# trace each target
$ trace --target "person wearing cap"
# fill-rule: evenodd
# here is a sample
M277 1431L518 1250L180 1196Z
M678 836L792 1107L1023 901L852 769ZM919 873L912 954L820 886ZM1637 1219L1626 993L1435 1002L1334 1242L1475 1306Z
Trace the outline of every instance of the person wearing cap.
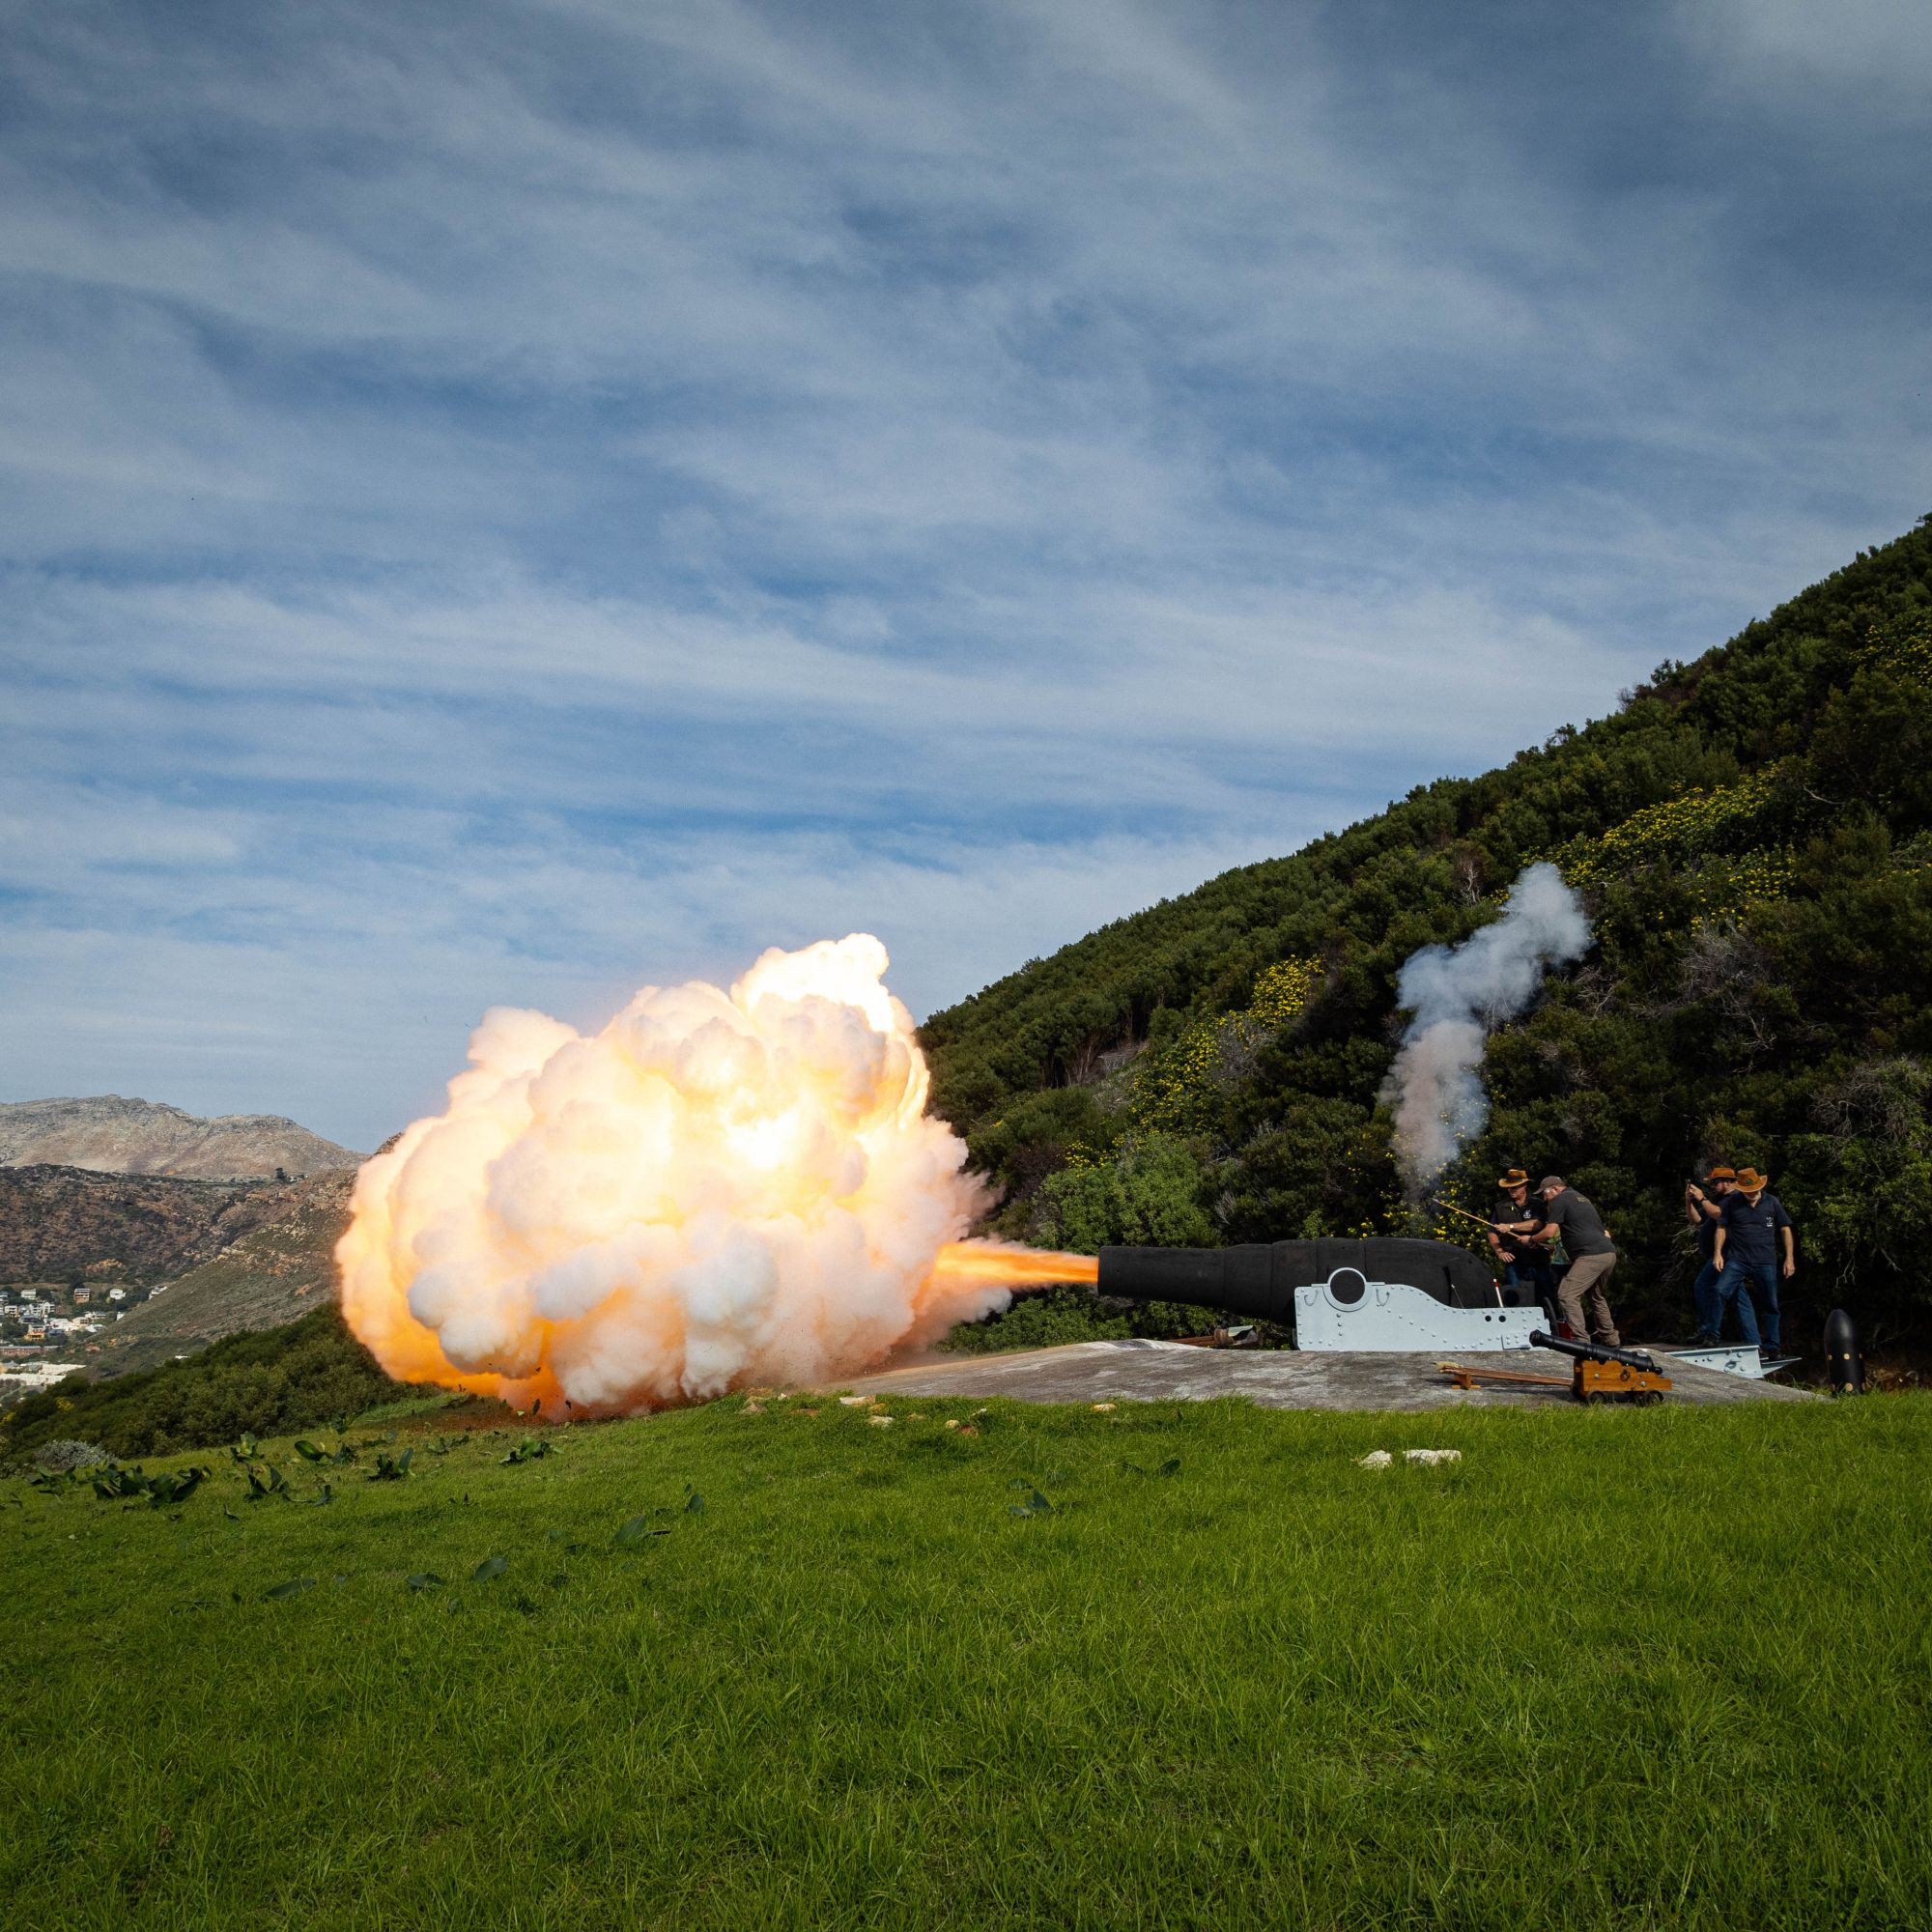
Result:
M1735 1190L1736 1175L1732 1167L1720 1165L1712 1167L1702 1188L1692 1181L1686 1188L1686 1213L1695 1232L1700 1266L1691 1290L1697 1324L1696 1342L1713 1345L1720 1340L1722 1305L1716 1293L1720 1270L1714 1259L1718 1226L1721 1217L1723 1201Z
M1500 1197L1492 1208L1490 1242L1493 1253L1502 1265L1504 1283L1511 1287L1532 1286L1539 1301L1548 1309L1554 1308L1555 1279L1549 1244L1536 1237L1545 1218L1529 1198L1529 1178L1522 1168L1513 1168L1497 1179Z
M1735 1298L1746 1343L1758 1343L1762 1327L1762 1352L1776 1354L1779 1347L1778 1282L1795 1274L1795 1234L1793 1224L1781 1203L1768 1191L1768 1178L1748 1165L1738 1172L1735 1188L1723 1205L1715 1241L1714 1260L1719 1270L1717 1292L1720 1307ZM1754 1318L1753 1299L1764 1317L1761 1323Z
M1544 1200L1544 1224L1536 1237L1550 1242L1560 1237L1571 1262L1557 1292L1558 1311L1574 1336L1615 1348L1620 1339L1603 1288L1617 1261L1617 1250L1595 1206L1566 1183L1562 1176L1545 1176L1538 1190Z

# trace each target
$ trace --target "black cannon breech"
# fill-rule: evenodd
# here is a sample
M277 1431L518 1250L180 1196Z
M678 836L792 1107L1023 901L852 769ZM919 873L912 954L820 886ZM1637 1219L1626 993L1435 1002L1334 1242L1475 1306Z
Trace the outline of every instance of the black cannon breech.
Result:
M1532 1345L1569 1355L1577 1359L1602 1363L1614 1363L1649 1373L1662 1374L1662 1370L1650 1354L1591 1343L1583 1343L1557 1338L1538 1329L1529 1338Z

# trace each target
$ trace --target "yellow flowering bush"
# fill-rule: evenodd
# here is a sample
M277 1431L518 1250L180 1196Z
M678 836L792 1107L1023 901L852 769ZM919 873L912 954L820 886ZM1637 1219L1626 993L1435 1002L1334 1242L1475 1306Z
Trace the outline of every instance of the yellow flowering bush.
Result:
M1184 1131L1196 1124L1201 1109L1226 1069L1253 1057L1270 1035L1299 1016L1313 998L1321 971L1319 959L1291 957L1266 969L1256 981L1249 1006L1219 1017L1193 1021L1167 1048L1145 1056L1135 1079L1132 1103L1136 1123L1144 1129Z
M1637 811L1598 837L1573 840L1553 856L1570 885L1584 889L1640 865L1664 860L1682 861L1747 842L1770 801L1781 766L1774 764L1749 775L1733 786L1691 790Z
M1310 1002L1321 974L1320 962L1311 958L1290 958L1268 968L1258 978L1247 1012L1247 1016L1272 1031L1298 1016Z
M1643 809L1595 838L1575 839L1554 855L1567 882L1579 889L1598 886L1646 865L1668 864L1681 867L1693 907L1688 929L1695 932L1716 921L1736 919L1756 905L1783 897L1789 890L1794 862L1787 847L1760 843L1762 825L1779 780L1782 764L1771 764L1727 787L1694 790Z
M1793 868L1790 853L1781 849L1766 849L1732 858L1714 856L1703 860L1690 874L1690 889L1697 908L1690 920L1690 930L1699 930L1717 920L1735 918L1758 904L1782 898L1789 889Z
M1932 624L1920 619L1916 622L1898 621L1889 625L1873 625L1869 633L1869 647L1889 671L1932 685Z

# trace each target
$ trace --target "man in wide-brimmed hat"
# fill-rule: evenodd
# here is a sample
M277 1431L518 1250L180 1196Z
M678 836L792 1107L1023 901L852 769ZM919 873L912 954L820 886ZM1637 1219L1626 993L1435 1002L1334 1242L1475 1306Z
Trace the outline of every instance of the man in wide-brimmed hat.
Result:
M1538 1236L1551 1242L1560 1237L1571 1262L1556 1293L1560 1315L1574 1336L1615 1348L1621 1341L1603 1288L1617 1261L1617 1250L1595 1206L1566 1183L1562 1176L1546 1176L1538 1190L1543 1197L1545 1224Z
M1533 1288L1538 1300L1554 1318L1555 1280L1550 1244L1535 1237L1545 1219L1538 1206L1529 1199L1529 1179L1525 1170L1516 1166L1498 1178L1499 1198L1492 1208L1490 1243L1502 1267L1506 1286Z
M1716 1239L1723 1203L1736 1187L1736 1171L1728 1165L1712 1166L1702 1187L1693 1181L1686 1187L1686 1211L1695 1233L1700 1264L1692 1289L1698 1343L1718 1343L1720 1339L1722 1305L1716 1293L1720 1270L1714 1260Z
M1717 1291L1720 1308L1735 1298L1746 1343L1761 1345L1763 1353L1776 1354L1779 1347L1778 1284L1795 1273L1795 1232L1789 1213L1768 1188L1768 1178L1749 1165L1738 1170L1735 1189L1723 1203L1714 1246L1714 1260L1719 1270ZM1752 1308L1754 1299L1763 1318L1760 1323Z

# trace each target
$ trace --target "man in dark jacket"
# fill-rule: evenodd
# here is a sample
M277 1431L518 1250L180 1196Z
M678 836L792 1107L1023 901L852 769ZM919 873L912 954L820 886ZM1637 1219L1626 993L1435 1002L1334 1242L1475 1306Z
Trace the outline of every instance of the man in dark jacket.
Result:
M1561 1281L1557 1297L1560 1314L1575 1337L1612 1347L1619 1345L1619 1337L1603 1287L1614 1266L1618 1254L1597 1209L1587 1199L1570 1188L1560 1176L1547 1176L1539 1186L1544 1202L1545 1226L1538 1233L1543 1239L1560 1238L1571 1263Z
M1490 1244L1502 1268L1506 1286L1533 1288L1539 1303L1552 1312L1555 1304L1555 1278L1549 1243L1534 1238L1545 1218L1539 1206L1529 1199L1529 1178L1523 1169L1514 1167L1497 1179L1500 1197L1492 1208Z
M1762 1352L1776 1354L1779 1347L1778 1283L1795 1274L1795 1236L1792 1221L1779 1201L1768 1191L1768 1179L1749 1166L1738 1172L1736 1188L1723 1205L1716 1237L1714 1259L1720 1271L1717 1287L1720 1307L1735 1298L1746 1342L1758 1344L1760 1325L1751 1307L1755 1298L1762 1312Z
M1713 1345L1720 1340L1722 1306L1716 1292L1720 1270L1715 1261L1715 1246L1724 1200L1734 1191L1737 1177L1732 1167L1720 1165L1711 1168L1704 1188L1690 1182L1686 1189L1686 1211L1695 1232L1700 1266L1691 1288L1697 1325L1696 1342Z

